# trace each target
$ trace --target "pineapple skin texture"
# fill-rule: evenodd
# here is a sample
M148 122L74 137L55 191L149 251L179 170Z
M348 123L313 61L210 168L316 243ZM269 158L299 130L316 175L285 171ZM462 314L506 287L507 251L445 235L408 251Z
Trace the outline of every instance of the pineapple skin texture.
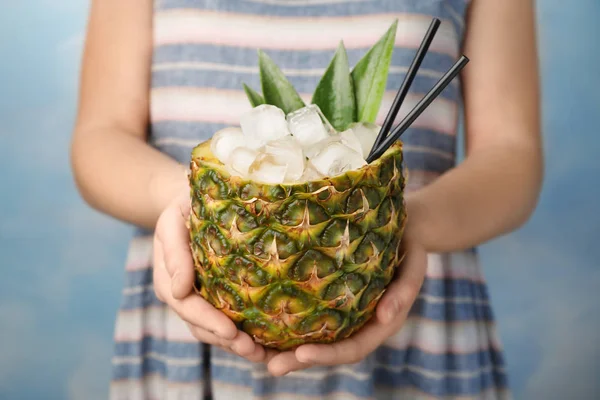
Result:
M268 348L290 350L307 343L331 343L346 338L365 324L374 314L375 307L394 275L403 256L400 245L406 221L402 145L398 140L381 158L360 169L330 178L299 184L272 185L254 182L230 175L225 168L212 154L208 140L194 148L190 164L191 211L189 221L190 243L196 270L196 292L228 316L257 342Z

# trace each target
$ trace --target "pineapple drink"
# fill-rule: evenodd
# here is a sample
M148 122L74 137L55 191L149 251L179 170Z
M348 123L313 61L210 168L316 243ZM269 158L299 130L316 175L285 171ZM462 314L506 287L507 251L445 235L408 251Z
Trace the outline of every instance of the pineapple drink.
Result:
M406 216L403 195L404 187L402 145L398 140L378 159L369 164L365 160L379 129L374 123L384 92L396 30L396 21L351 71L342 42L314 92L311 104L306 105L279 69L266 54L258 52L262 94L244 85L252 109L240 118L240 128L229 128L216 133L211 140L198 145L192 152L189 177L192 203L189 225L191 247L197 272L196 289L200 295L227 315L256 341L267 347L285 350L306 343L330 343L348 337L370 319L401 258L400 247Z

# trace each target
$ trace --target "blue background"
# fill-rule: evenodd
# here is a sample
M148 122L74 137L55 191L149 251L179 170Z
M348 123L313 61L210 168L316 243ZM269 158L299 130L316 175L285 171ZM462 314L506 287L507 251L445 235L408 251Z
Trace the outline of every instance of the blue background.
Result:
M78 197L70 172L68 150L76 103L78 73L88 2L72 0L32 0L1 5L0 20L0 262L0 399L106 399L114 315L118 304L130 227L90 210ZM596 0L538 0L540 54L542 62L544 135L547 166L543 195L535 215L524 228L482 247L484 265L510 368L510 375L516 399L600 399L600 302L597 294L600 288L600 245L600 218L598 214L600 164L594 159L600 152L600 48L595 44L600 35L600 2Z

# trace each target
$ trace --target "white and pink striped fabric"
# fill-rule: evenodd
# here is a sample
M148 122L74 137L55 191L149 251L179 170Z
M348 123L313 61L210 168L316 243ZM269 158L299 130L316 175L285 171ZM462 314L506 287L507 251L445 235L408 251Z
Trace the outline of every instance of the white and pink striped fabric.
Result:
M139 230L131 242L121 306L116 323L111 398L115 400L154 399L278 400L327 399L510 399L504 362L486 286L475 250L430 255L425 283L404 328L360 364L314 368L277 378L270 376L264 367L195 341L177 315L155 298L152 286L152 233ZM186 165L192 147L225 126L238 124L240 115L250 108L241 83L259 89L256 48L263 49L274 59L307 102L340 40L344 40L352 66L398 17L399 23L386 96L378 118L383 119L433 16L442 19L442 24L398 118L405 114L456 60L460 53L468 0L155 0L154 49L152 68L150 144ZM454 81L403 136L409 179L408 190L417 190L454 167L457 125L461 102L459 80Z

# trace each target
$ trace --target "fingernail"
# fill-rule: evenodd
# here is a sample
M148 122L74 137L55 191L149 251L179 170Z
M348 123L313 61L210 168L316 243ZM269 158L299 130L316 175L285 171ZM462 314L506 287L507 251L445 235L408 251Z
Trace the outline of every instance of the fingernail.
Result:
M305 354L308 352L304 351L296 351L295 355L297 360L302 363L312 363L316 361L314 357L313 358L314 355L309 354Z
M305 356L306 355L299 355L301 356L297 356L297 360L302 363L311 363L315 361L314 358Z

